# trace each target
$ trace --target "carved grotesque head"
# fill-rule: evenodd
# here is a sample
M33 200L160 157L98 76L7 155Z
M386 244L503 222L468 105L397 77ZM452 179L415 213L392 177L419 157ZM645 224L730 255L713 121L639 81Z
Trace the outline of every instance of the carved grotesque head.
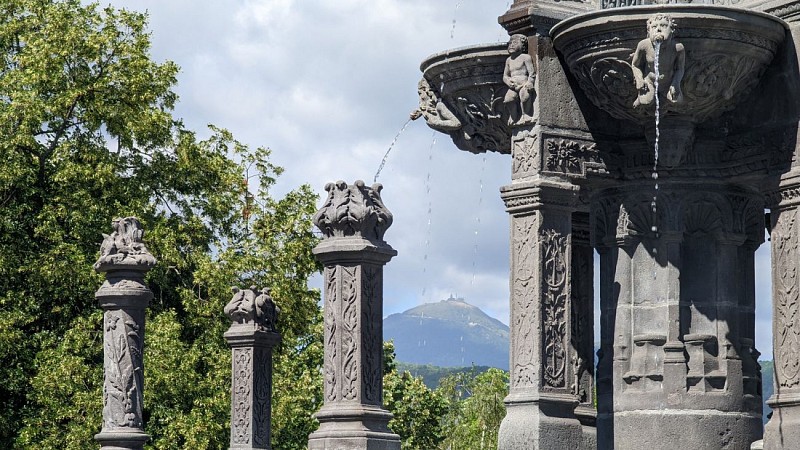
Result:
M665 42L671 40L676 27L675 21L667 14L656 14L648 19L647 23L648 35L649 39L653 42Z
M527 36L520 34L515 34L510 37L508 45L508 51L510 54L523 52L527 52Z

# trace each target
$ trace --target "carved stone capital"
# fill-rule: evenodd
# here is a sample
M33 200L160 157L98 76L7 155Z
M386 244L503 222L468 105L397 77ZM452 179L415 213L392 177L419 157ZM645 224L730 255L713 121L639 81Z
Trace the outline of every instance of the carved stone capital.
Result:
M257 291L255 286L251 286L250 288L241 290L237 287L232 288L233 296L230 302L225 306L224 311L226 315L230 318L232 322L231 330L246 330L272 332L277 332L277 322L280 310L270 295L270 289L266 288Z
M116 270L137 271L147 272L156 264L155 258L150 254L142 240L144 232L141 224L137 218L132 217L117 218L112 221L112 235L103 234L104 239L101 245L99 259L94 265L95 270L99 272L107 272Z
M326 184L325 189L328 193L328 198L322 207L313 218L314 223L322 232L326 239L335 238L359 238L379 244L386 244L383 239L385 232L392 224L393 216L383 203L380 195L383 185L375 184L371 187L367 187L363 181L359 180L352 185L348 185L344 180Z
M558 209L566 211L574 211L578 203L579 188L572 184L538 180L540 181L515 183L501 188L501 196L506 206L506 210L511 214L525 214L535 210L544 209Z

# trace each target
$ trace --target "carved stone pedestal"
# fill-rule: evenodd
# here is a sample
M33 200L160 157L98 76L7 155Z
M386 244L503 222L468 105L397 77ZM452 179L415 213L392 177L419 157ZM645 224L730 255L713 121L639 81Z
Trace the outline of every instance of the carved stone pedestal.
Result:
M382 239L386 229L391 225L392 217L380 198L381 185L366 186L360 180L350 186L342 181L326 186L329 196L325 204L315 216L314 221L325 237L313 252L325 266L324 345L324 405L315 416L320 422L320 429L309 435L309 450L400 450L400 437L389 430L388 423L393 416L382 407L382 291L383 267L397 252Z
M149 437L144 431L143 416L143 390L144 386L143 357L145 310L153 296L143 279L145 275L157 262L142 243L143 229L135 217L113 220L113 234L105 236L101 249L101 256L94 266L97 271L106 273L106 280L94 296L104 311L104 353L103 424L101 432L94 437L103 450L141 450Z
M269 295L269 289L264 289L256 296L255 287L249 289L241 290L234 288L234 296L225 308L225 312L234 322L224 336L232 350L231 431L230 450L271 450L271 419L272 361L273 348L280 342L281 337L276 328L279 309Z

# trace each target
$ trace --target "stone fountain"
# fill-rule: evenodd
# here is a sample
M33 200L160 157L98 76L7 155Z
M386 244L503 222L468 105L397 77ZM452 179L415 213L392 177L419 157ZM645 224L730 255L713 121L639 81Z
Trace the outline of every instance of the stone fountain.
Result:
M800 0L717 1L712 4L646 4L625 0L582 1L518 0L498 20L511 36L508 45L482 45L441 52L423 61L419 109L413 114L452 138L458 148L475 153L490 151L511 155L511 183L500 189L511 220L511 346L510 389L498 445L500 449L796 449L800 448L800 226L795 224L800 197L800 169L796 167L800 88L795 42L800 38ZM762 430L762 381L755 344L754 252L763 241L765 224L772 240L773 322L775 371L775 394L769 401L775 413ZM593 251L600 254L600 344L596 369L593 365Z

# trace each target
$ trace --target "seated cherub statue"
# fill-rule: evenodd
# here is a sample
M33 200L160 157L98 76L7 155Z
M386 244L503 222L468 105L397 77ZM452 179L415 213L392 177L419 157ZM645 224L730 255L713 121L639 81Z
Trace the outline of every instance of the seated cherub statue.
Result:
M673 35L676 27L674 20L667 14L658 13L647 20L648 37L639 42L635 51L632 56L632 69L638 94L633 106L648 105L653 103L656 95L656 76L655 72L656 54L656 46L659 51L658 64L659 68L658 87L658 95L672 103L677 103L683 100L681 83L685 70L685 52L683 44L674 41Z

